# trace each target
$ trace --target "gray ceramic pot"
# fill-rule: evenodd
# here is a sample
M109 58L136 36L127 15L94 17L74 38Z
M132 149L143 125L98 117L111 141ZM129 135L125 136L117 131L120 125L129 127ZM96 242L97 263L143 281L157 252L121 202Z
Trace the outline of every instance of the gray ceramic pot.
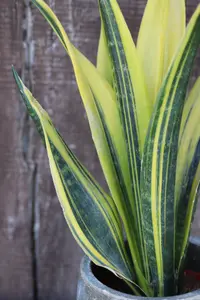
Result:
M85 256L82 261L80 271L81 271L80 278L78 285L77 294L77 300L148 300L146 299L153 300L200 300L200 290L195 291L187 294L177 296L161 298L147 298L135 296L131 296L126 293L121 292L116 290L124 290L125 286L121 285L121 281L119 281L108 271L102 268L99 268L93 265L89 259ZM188 256L187 268L191 270L196 272L200 272L200 239L192 238L189 249ZM111 281L114 282L114 289L109 287Z

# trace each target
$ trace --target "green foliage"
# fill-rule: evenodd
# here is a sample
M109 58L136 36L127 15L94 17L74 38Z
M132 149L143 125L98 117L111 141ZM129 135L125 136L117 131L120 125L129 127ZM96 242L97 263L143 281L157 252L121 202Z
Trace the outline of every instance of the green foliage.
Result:
M178 279L183 269L192 221L198 199L200 176L200 127L199 123L200 109L200 78L187 97L187 88L194 60L200 44L200 4L197 8L186 29L185 20L185 0L148 0L141 25L136 47L116 0L98 0L101 19L101 31L96 67L72 44L58 19L48 5L42 0L32 0L57 35L68 54L72 62L76 79L87 115L93 139L111 195L107 195L70 150L58 132L47 114L25 86L13 68L13 75L28 111L33 120L46 147L50 168L57 194L70 230L81 247L94 263L110 270L125 281L136 295L155 296L170 296L178 293ZM125 240L127 240L129 249L126 248Z

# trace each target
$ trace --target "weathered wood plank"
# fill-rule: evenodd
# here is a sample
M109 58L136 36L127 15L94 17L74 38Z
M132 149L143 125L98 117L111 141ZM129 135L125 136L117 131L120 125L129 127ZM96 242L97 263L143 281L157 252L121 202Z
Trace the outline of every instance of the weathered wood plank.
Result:
M22 1L18 0L1 0L0 3L0 99L0 162L1 169L0 176L0 299L21 299L19 300L33 299L32 260L31 251L31 238L30 234L31 230L30 214L31 208L29 204L30 194L31 173L29 168L24 159L23 152L23 136L24 116L21 112L21 105L14 81L11 72L11 64L15 64L18 69L21 67L23 38L22 35L23 10Z

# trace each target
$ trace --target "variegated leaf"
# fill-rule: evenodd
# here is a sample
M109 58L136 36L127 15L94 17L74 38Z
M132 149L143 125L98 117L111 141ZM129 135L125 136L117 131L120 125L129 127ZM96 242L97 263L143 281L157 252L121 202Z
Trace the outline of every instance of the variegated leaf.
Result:
M100 13L107 41L107 45L112 62L113 74L113 85L115 89L120 108L122 122L126 141L133 192L133 196L130 200L132 211L132 220L131 220L133 231L137 233L137 252L135 251L135 247L132 247L132 242L128 239L133 259L135 256L139 264L136 268L136 275L137 273L138 267L144 270L144 273L147 279L149 279L149 270L146 261L146 254L143 242L143 234L141 222L140 184L139 184L141 161L141 154L147 129L149 123L151 111L150 103L146 92L146 88L144 83L144 79L134 43L116 0L111 1L99 0ZM145 285L141 281L140 285ZM147 289L149 288L144 286L142 287ZM141 277L138 277L139 282ZM138 258L138 253L140 254Z
M175 273L175 231L177 208L175 193L176 174L176 170L178 151L178 139L181 123L181 118L186 96L187 87L193 62L200 43L200 7L199 5L189 24L186 34L179 50L173 61L167 76L161 88L145 144L141 180L141 189L143 209L143 215L146 247L148 251L149 266L151 269L152 280L154 285L155 295L162 296L170 296L176 292L174 283L176 282Z
M179 143L179 148L177 165L176 184L177 219L176 238L176 255L178 274L182 268L188 244L189 235L198 197L198 193L200 178L200 124L199 120L200 104L200 78L198 78L185 104L182 119Z
M147 283L142 272L141 259L139 254L140 242L137 243L138 230L133 230L133 215L135 210L134 203L132 203L133 195L129 165L130 157L126 150L126 146L127 140L123 130L123 125L121 122L119 106L112 89L108 82L102 78L100 74L95 68L70 42L62 26L56 16L43 0L33 0L33 2L39 9L56 33L71 59L79 88L85 107L90 125L94 142L97 150L102 167L114 200L116 204L124 225L131 250L133 260L137 276L142 283L142 287L145 292L147 291ZM138 155L136 148L136 156ZM139 193L138 189L135 193ZM136 183L139 183L138 178ZM142 234L140 228L140 234Z
M71 151L53 125L48 115L34 98L28 89L24 85L15 70L13 70L14 77L25 104L45 144L48 156L52 176L57 194L67 222L75 238L85 253L97 264L107 268L122 277L131 282L133 278L130 261L125 249L120 218L113 200L100 187Z

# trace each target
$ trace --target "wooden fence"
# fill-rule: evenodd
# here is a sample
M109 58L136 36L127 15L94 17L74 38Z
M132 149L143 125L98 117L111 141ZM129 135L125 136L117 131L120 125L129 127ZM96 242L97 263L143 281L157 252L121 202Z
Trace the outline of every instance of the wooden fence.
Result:
M57 126L70 146L104 187L105 184L90 135L88 125L77 88L70 62L64 51L50 28L35 8L31 5L29 0L0 0L0 138L0 252L0 300L48 300L75 300L75 295L79 264L82 253L74 241L67 227L59 205L50 175L45 151L32 124L27 115L18 95L11 73L11 65L14 64L34 94L46 108ZM99 17L96 0L48 0L48 2L60 18L68 32L72 41L94 62L96 53L99 33ZM120 3L135 39L146 0L121 0ZM192 13L199 0L189 0L188 5L188 17ZM193 229L198 234L198 218Z

